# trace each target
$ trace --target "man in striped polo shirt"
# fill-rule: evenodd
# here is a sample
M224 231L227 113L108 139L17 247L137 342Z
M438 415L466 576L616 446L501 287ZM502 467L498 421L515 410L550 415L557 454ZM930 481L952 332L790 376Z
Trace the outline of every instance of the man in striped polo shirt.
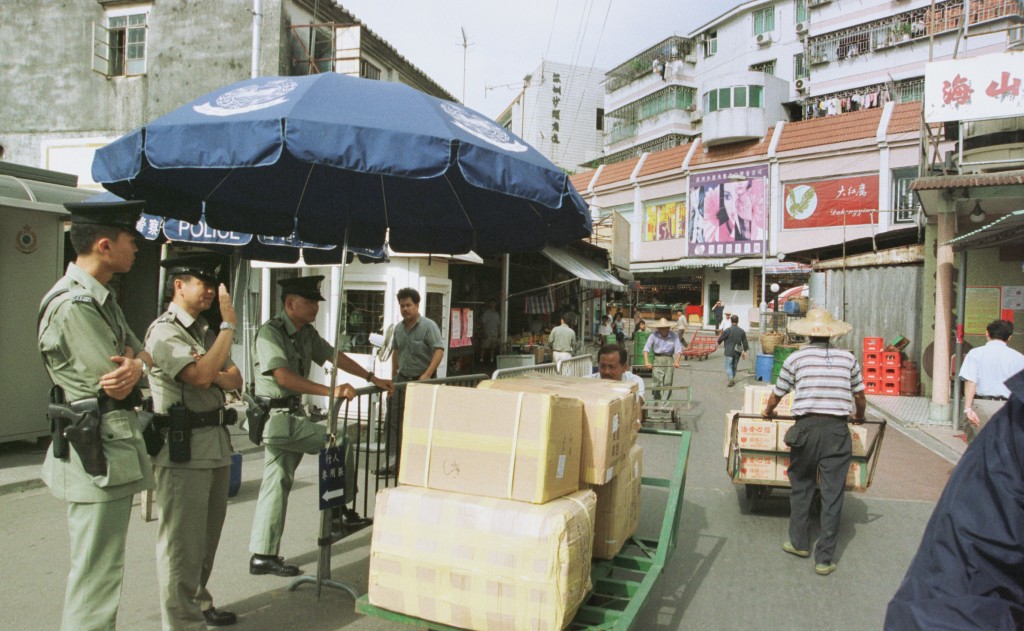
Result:
M783 544L785 552L802 557L810 557L809 524L811 506L817 479L820 473L821 510L819 538L814 550L815 570L819 575L829 575L837 569L834 557L843 501L845 481L851 461L852 441L847 423L863 424L866 405L861 369L852 352L831 346L831 339L848 333L852 326L836 319L825 309L811 309L805 318L788 324L789 332L809 337L809 344L788 356L781 369L775 387L763 411L764 418L772 417L779 402L789 391L794 391L792 412L797 421L784 437L792 451L788 474L792 488L789 533L791 539Z

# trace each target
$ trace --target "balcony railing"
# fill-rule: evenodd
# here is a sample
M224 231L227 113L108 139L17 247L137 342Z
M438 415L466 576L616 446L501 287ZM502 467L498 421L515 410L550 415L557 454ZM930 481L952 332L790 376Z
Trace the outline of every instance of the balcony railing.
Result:
M936 3L934 7L923 7L850 28L808 38L806 42L806 58L809 65L817 65L855 57L861 54L896 46L931 35L952 32L963 26L963 0L947 0ZM996 20L1009 19L1019 22L1024 20L1024 0L970 0L968 16L968 29Z
M631 83L641 77L653 72L655 58L666 66L671 62L678 60L687 63L695 63L694 50L694 43L693 39L676 36L671 36L620 65L606 74L605 89L609 94Z
M644 97L606 114L606 118L639 122L672 110L685 110L692 109L695 104L696 94L696 89L692 87L672 85Z

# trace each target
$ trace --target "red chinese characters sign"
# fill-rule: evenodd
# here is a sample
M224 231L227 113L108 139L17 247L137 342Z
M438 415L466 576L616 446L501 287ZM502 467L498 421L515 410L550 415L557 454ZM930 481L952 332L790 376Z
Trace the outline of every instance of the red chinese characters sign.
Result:
M784 214L783 229L816 228L872 224L878 222L879 189L877 175L840 178L808 182L784 184Z
M925 118L927 123L1018 116L1024 109L1024 55L1009 53L1000 53L989 55L927 63L925 73Z

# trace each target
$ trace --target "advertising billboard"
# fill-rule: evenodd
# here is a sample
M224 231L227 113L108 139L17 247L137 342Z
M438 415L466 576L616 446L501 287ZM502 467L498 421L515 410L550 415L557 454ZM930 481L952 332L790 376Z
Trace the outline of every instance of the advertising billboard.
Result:
M683 202L666 202L665 203L649 204L645 205L646 224L645 241L655 241L684 238L686 237L686 208Z
M765 237L768 165L763 165L695 174L691 175L688 203L690 207L689 236L689 255L702 257L739 256L762 253Z
M877 174L795 183L784 184L784 203L783 230L796 229L869 225L878 222L879 191Z

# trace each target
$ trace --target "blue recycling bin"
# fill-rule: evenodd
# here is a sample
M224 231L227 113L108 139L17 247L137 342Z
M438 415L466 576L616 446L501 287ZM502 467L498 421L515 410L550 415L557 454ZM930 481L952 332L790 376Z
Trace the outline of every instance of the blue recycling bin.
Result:
M758 381L770 382L774 360L774 356L770 354L758 354L755 363L755 380Z

